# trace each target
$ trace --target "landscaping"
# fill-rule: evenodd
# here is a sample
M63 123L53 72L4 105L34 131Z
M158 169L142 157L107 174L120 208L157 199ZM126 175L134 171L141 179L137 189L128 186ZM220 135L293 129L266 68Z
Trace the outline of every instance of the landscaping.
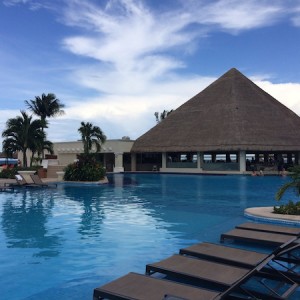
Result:
M282 197L286 191L292 189L295 193L295 194L298 198L300 194L300 168L299 166L295 166L288 169L289 173L288 177L289 176L292 180L285 184L277 191L276 198L279 202ZM300 201L296 202L295 202L291 200L286 204L285 204L278 206L274 206L273 214L274 213L279 214L296 215L300 215Z
M64 180L67 181L98 181L104 178L106 173L105 168L96 160L95 155L91 154L80 154L82 155L78 155L78 161L68 165L65 169Z

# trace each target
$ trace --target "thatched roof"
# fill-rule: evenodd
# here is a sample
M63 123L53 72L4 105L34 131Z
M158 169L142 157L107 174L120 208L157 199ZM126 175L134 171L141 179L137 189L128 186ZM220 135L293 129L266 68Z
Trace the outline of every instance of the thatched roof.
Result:
M174 111L164 120L136 140L131 151L136 152L166 152L189 151L236 151L240 150L263 151L300 151L300 117L256 85L237 70L233 68L202 91Z

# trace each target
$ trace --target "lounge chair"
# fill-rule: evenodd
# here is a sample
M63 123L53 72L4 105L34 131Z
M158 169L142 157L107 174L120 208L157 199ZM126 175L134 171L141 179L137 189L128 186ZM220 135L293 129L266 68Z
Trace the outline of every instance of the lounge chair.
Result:
M130 300L134 299L147 300L176 300L205 299L209 300L232 299L254 299L277 300L288 299L299 287L300 280L298 275L291 270L291 272L285 270L283 264L279 263L279 269L274 268L274 263L277 258L281 259L287 254L288 269L292 258L290 253L295 249L299 250L300 244L295 245L291 242L286 244L282 245L269 255L253 268L238 268L230 265L220 264L199 259L186 257L179 255L175 255L160 262L147 265L146 270L147 275L143 275L131 273L101 287L94 289L94 300L99 299L126 299ZM150 276L157 272L166 275L168 279L160 279ZM210 289L215 289L215 291L210 291L199 287L200 282L204 284L209 283ZM180 282L175 282L174 280L184 281L187 285ZM299 264L299 259L295 257L295 261Z
M223 289L228 287L235 283L249 272L249 268L244 268L217 263L210 261L199 259L187 257L180 255L173 255L173 256L153 264L148 264L146 267L146 274L150 275L157 272L166 275L170 276L179 280L189 280L203 284L212 283L216 286Z
M269 254L263 253L225 246L217 244L207 243L199 243L186 248L180 249L179 254L184 255L210 260L216 262L235 265L241 267L252 268L256 266L269 256Z
M31 174L30 176L35 185L42 187L56 187L57 185L55 183L47 184L43 182L39 176L35 174Z
M265 266L266 262L262 262L262 263L250 271L248 274L232 285L220 295L219 294L219 299L251 299L256 300L260 299L269 300L286 300L299 288L299 284L283 274L278 270L272 274L268 274L263 271Z
M16 183L5 183L5 186L10 187L27 187L29 188L34 187L38 187L35 184L29 183L25 180L23 176L19 174L17 174L15 175Z
M17 185L22 186L28 185L28 184L22 175L17 174L16 176L15 174L15 180L16 178Z
M287 276L291 277L294 281L300 282L300 275L298 271L300 263L300 244L293 244L293 240L292 242L284 244L277 248L269 254L236 248L228 247L220 245L207 243L196 244L184 249L180 249L180 254L208 260L216 262L248 268L253 268L257 266L262 262L266 262L265 270L264 271L272 273L274 270L279 269ZM271 258L272 264L269 266L269 262Z
M186 281L190 284L199 285L209 284L211 288L226 291L227 298L223 295L220 299L239 299L241 298L229 298L230 293L239 294L246 298L241 299L287 299L299 287L300 279L297 273L289 272L280 264L278 269L274 264L274 260L275 254L271 254L254 268L242 268L213 262L195 258L190 258L179 255L175 255L168 258L157 263L146 265L146 273L149 275L157 272L164 275L173 280ZM252 298L249 298L250 294Z
M252 230L240 229L234 229L226 233L221 234L220 240L221 242L225 242L227 240L242 242L256 243L257 244L268 246L279 246L288 242L292 241L297 244L298 237L284 234L278 234L270 232L264 232Z
M300 235L300 228L294 227L281 226L277 225L268 224L256 223L246 222L235 227L238 229L254 230L255 231L267 232L283 234L290 235Z
M217 296L221 293L214 291L212 291L166 280L152 277L135 273L130 273L122 277L100 287L94 289L93 298L94 300L105 299L115 299L119 300L123 299L156 300L163 300L166 295L172 295L175 299L196 300L209 300L218 299Z
M298 284L291 282L287 278L282 278L282 283L278 277L275 284L280 285L280 292L277 292L276 287L269 286L259 278L259 288L252 290L247 287L247 283L249 280L256 280L255 276L258 271L255 269L250 271L247 275L243 277L224 291L213 291L180 283L174 282L169 280L161 279L135 273L130 273L122 277L100 287L94 289L93 300L107 299L116 300L196 300L203 300L240 299L253 299L276 300L288 299L291 294L298 288Z

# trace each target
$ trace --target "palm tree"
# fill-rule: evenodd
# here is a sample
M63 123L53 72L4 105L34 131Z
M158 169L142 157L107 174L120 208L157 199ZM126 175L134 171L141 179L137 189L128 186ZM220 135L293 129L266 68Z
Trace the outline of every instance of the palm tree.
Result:
M61 103L59 99L57 99L55 94L51 93L48 93L47 95L43 93L41 97L37 96L36 96L34 100L25 101L26 106L36 115L40 117L41 121L44 122L45 126L41 127L43 132L45 127L46 127L46 119L49 118L64 114L64 110L61 109L64 108L64 104ZM44 151L42 151L42 158L44 158Z
M40 163L41 161L41 155L43 152L43 150L46 150L48 153L53 154L54 152L53 148L53 144L51 141L43 139L44 140L36 140L35 139L34 144L32 144L30 148L32 152L31 154L30 165L31 166L32 166L34 159L38 162ZM38 157L34 158L34 157L36 153Z
M55 94L51 93L47 95L43 93L41 97L37 96L36 96L34 100L25 101L26 106L36 115L40 117L42 121L45 121L47 117L48 118L49 118L64 114L64 111L61 109L64 108L64 104L61 103L59 99L57 99Z
M159 123L168 117L173 111L174 110L166 111L168 110L164 110L162 113L156 112L154 113L156 120L157 124Z
M25 111L21 111L21 116L18 116L15 118L8 119L6 123L6 129L2 133L2 137L6 139L3 140L3 148L5 152L21 151L23 155L23 166L27 168L27 149L31 149L38 143L45 140L45 135L42 129L44 127L46 127L46 124L40 120L32 120L32 116L29 116Z
M2 145L3 151L5 154L7 158L12 158L14 153L15 153L15 150L14 141L10 140L12 139L6 138L8 139L3 140Z
M84 154L89 154L93 144L96 146L96 152L99 152L101 148L101 144L102 144L106 141L106 137L101 129L97 126L93 126L93 124L89 122L85 123L86 122L81 122L81 126L78 130L81 135L81 139L83 143L84 147Z
M297 196L299 196L300 194L300 166L295 166L289 169L290 172L289 175L292 180L283 185L278 191L276 195L276 199L279 200L281 199L284 194L287 190L292 189L294 190Z

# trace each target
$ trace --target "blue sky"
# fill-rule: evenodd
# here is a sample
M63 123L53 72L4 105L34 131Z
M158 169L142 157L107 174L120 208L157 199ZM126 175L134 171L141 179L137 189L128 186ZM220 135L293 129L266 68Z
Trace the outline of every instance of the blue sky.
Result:
M45 93L54 93L65 105L65 115L51 120L47 131L50 141L69 141L79 139L78 129L81 121L90 122L100 127L110 140L127 136L135 139L155 125L154 111L175 109L207 86L231 68L235 67L278 100L300 115L300 0L218 0L69 0L0 0L0 132L4 129L8 118L16 117L25 107L24 100L28 100Z

